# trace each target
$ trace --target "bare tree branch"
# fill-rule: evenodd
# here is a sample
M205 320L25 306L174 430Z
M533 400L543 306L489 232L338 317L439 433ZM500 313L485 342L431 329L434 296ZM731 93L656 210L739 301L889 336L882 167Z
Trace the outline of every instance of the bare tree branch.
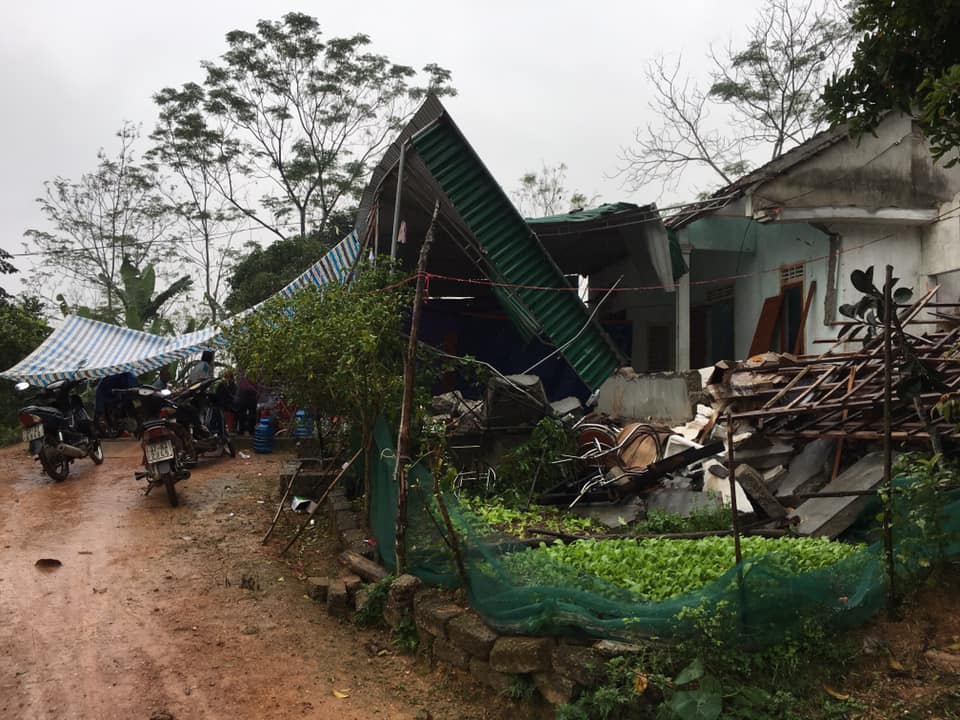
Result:
M647 76L654 94L649 106L663 121L637 130L634 145L621 149L619 173L633 189L656 182L674 190L687 169L692 166L708 167L718 181L726 184L749 169L747 159L766 157L771 160L820 131L825 124L820 95L827 78L848 61L851 38L845 18L846 9L833 0L768 0L749 30L749 40L741 50L729 45L720 53L711 47L707 54L712 64L711 85L705 93L689 78L680 79L680 63L670 67L662 56L648 64ZM718 114L726 118L722 126L710 123Z

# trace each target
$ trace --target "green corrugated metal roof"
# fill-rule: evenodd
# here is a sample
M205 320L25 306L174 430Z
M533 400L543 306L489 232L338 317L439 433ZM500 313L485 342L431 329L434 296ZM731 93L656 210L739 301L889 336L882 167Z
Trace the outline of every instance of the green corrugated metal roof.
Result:
M526 218L526 222L532 225L565 222L584 222L594 220L603 216L626 211L641 210L640 206L632 203L621 202L603 204L593 208L587 208L576 210L566 213L534 218Z
M497 294L501 302L514 302L536 320L547 337L558 348L570 342L587 322L589 313L574 291L537 290L532 287L565 288L571 287L536 237L450 119L445 115L437 123L413 137L413 143L422 160L485 251L485 259L496 272L496 280L519 286L508 294L501 292ZM561 353L589 388L596 389L621 363L615 348L595 320ZM515 319L519 309L505 304L508 313Z

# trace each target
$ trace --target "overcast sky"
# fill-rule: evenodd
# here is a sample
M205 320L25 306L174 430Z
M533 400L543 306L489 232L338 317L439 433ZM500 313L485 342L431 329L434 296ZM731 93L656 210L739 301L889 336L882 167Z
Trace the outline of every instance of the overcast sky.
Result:
M24 229L47 227L35 201L44 181L59 175L73 179L95 167L97 148L115 149L113 134L125 120L142 123L147 135L156 119L151 95L162 87L203 79L200 60L216 58L225 50L223 36L230 29L254 30L258 18L277 19L290 9L314 14L328 36L365 32L373 39L373 49L397 62L417 66L433 61L450 69L459 95L443 102L500 183L510 192L523 171L563 162L569 166L567 188L600 195L603 201L665 202L691 198L701 187L693 175L677 194L654 187L633 192L607 176L617 172L619 147L630 142L636 127L650 121L643 67L660 52L682 56L689 71L706 73L706 47L741 39L761 0L584 1L388 2L303 2L269 3L244 0L168 0L158 3L121 2L117 0L32 0L28 2L3 2L0 11L0 78L4 100L0 128L4 151L0 179L0 247L22 254ZM0 284L19 291L18 283L0 278ZM26 271L30 259L17 257L16 264Z

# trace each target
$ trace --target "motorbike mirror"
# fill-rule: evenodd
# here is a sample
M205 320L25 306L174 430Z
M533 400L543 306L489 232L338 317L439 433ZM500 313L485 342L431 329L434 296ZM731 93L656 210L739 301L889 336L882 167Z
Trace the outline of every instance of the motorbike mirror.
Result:
M172 393L168 388L164 388L160 390L160 395L164 397L168 397L168 396L172 395Z
M25 382L26 381L22 381L15 384L15 389L22 392L26 390L30 387L29 383Z

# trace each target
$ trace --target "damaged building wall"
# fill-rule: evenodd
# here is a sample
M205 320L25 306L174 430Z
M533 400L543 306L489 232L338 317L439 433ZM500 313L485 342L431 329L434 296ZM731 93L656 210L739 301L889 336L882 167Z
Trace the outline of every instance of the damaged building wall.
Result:
M945 285L945 299L960 298L960 167L948 168L934 162L926 142L910 116L890 114L873 134L851 139L842 127L821 134L730 186L735 199L678 229L681 247L691 249L691 306L711 307L724 296L697 289L696 284L715 278L720 285L724 276L741 275L733 283L735 358L747 356L767 298L775 296L779 286L802 283L802 304L806 301L812 280L817 282L804 332L805 352L816 351L812 341L832 333L840 305L857 301L860 295L848 281L853 270L893 264L901 286L922 290L938 282ZM691 360L693 365L703 322L695 309L691 315ZM790 312L796 315L798 293L795 287L789 292ZM788 346L774 337L770 349L792 351ZM734 265L720 257L724 251L738 258ZM703 355L712 361L718 359L710 347ZM803 262L802 269L790 267Z
M711 364L722 359L736 359L748 356L765 299L787 292L794 304L799 297L801 313L813 281L816 285L804 329L804 348L810 350L814 340L823 335L825 313L823 299L827 286L829 236L807 223L762 223L746 218L709 217L699 220L680 230L681 245L691 246L691 361L694 366ZM778 327L771 349L794 350L785 348ZM722 307L732 293L732 313L725 313ZM725 333L732 336L732 343L723 341ZM732 349L733 355L716 351ZM697 352L706 345L706 352ZM796 316L790 322L796 326Z
M645 289L637 291L614 292L604 303L600 315L603 319L620 315L629 326L626 330L630 338L630 357L632 367L639 372L655 372L676 368L675 350L676 314L675 293L657 289ZM625 261L589 275L590 288L601 288L591 292L591 300L597 300L604 295L603 288L609 288L623 275L619 287L630 288L652 288L660 282L650 270L641 271L630 261Z
M960 270L960 252L957 245L960 240L960 217L957 213L957 209L960 205L960 193L940 206L938 213L941 219L924 228L921 244L922 260L922 272L945 287L940 297L946 302L954 302L960 299L960 289L957 275Z
M932 208L951 199L960 189L960 168L945 169L941 164L934 164L925 140L913 119L906 115L890 114L876 129L874 133L836 143L763 184L753 194L753 212L767 206L797 208L825 207L896 208Z
M850 274L855 270L874 266L874 280L879 288L882 284L883 272L887 264L893 264L895 275L899 280L898 287L914 288L918 293L927 287L927 277L922 271L922 254L921 247L922 227L894 227L860 224L837 223L829 226L841 239L842 254L839 258L838 267L836 302L838 306L847 303L856 303L863 295L850 284Z
M688 422L693 416L692 394L698 394L701 388L700 374L696 372L665 372L639 375L628 369L620 369L599 387L597 411L619 421L645 420L652 419L670 424Z

